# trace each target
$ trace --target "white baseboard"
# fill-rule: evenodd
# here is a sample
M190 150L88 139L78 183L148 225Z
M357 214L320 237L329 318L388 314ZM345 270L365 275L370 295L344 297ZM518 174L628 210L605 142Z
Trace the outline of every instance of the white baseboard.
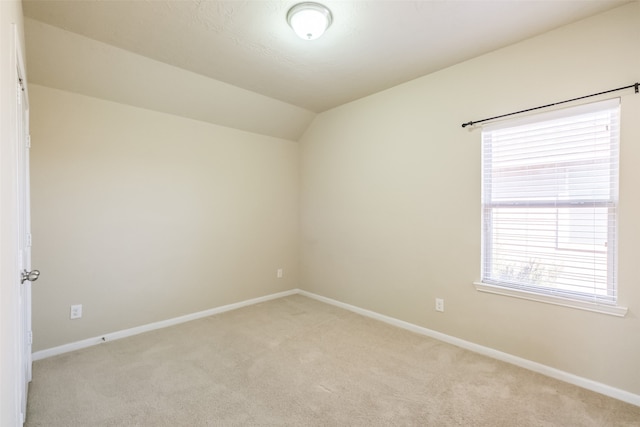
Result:
M299 293L297 289L287 291L281 292L236 303L222 306L211 309L169 319L115 332L109 333L99 336L55 347L35 352L32 355L32 359L35 361L69 352L100 344L107 341L111 341L171 326L225 312L271 300L280 298Z
M532 361L464 340L381 314L302 290L297 290L298 294L351 311L358 314L371 318L426 336L451 344L464 349L515 365L552 378L632 404L640 407L640 395L635 394L582 377Z
M104 342L123 338L229 311L271 300L297 294L305 296L404 329L442 341L470 351L512 364L546 376L560 380L640 407L640 395L635 394L535 362L432 330L407 322L299 289L290 290L219 307L170 319L115 332L39 351L33 353L32 357L34 361L96 345Z

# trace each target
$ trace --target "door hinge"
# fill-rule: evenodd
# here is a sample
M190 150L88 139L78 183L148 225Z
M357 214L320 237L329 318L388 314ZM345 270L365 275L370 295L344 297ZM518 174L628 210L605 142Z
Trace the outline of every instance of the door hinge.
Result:
M28 344L31 345L33 344L33 335L32 331L29 331L28 334Z
M26 146L27 148L31 148L31 137L32 136L28 135L26 137Z
M31 247L32 245L32 235L31 233L27 233L26 238L26 245L27 247Z

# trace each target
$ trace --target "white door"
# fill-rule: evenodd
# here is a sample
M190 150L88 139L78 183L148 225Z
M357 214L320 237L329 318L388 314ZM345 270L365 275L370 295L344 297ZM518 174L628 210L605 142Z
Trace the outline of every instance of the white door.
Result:
M31 270L31 249L30 206L29 155L30 146L28 99L22 71L20 58L18 58L16 113L17 119L16 129L18 186L19 242L19 269L21 273L19 299L19 332L18 336L20 372L20 395L22 419L25 422L27 403L28 387L32 374L32 343L31 320L31 282L37 280L39 272Z

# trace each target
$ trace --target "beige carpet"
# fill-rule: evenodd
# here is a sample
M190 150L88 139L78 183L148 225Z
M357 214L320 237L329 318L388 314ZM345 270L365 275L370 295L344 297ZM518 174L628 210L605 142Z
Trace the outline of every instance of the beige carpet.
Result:
M296 295L39 361L34 364L34 378L30 388L27 426L238 426L242 425L345 426L640 426L640 408L591 392L422 336L310 299Z

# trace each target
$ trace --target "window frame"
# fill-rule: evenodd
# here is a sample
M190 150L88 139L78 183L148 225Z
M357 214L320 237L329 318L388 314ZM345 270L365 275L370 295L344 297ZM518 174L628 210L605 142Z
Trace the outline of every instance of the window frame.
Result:
M609 179L610 191L608 198L583 200L576 199L537 202L512 200L496 201L488 194L492 188L485 184L485 174L492 171L492 165L484 160L486 155L491 160L491 145L484 142L485 134L495 130L512 128L524 125L577 116L587 112L618 108L618 125L620 118L620 98L581 105L529 116L525 118L506 120L483 127L483 151L481 169L482 176L481 225L481 281L474 283L478 291L510 296L619 316L624 316L628 309L617 304L617 217L619 174L619 153L617 160L617 167ZM558 290L550 287L521 283L501 281L486 274L487 269L491 272L493 247L492 237L494 228L491 224L497 208L523 208L575 209L587 205L594 209L607 209L607 223L613 220L614 227L607 226L607 245L613 245L613 250L607 250L607 296L599 297L594 293L574 292L566 290ZM611 136L611 145L619 152L620 140L619 133ZM558 247L560 234L556 232L556 250L562 250ZM580 164L579 158L571 161L572 164ZM560 221L556 218L556 228ZM582 165L590 163L586 161Z

